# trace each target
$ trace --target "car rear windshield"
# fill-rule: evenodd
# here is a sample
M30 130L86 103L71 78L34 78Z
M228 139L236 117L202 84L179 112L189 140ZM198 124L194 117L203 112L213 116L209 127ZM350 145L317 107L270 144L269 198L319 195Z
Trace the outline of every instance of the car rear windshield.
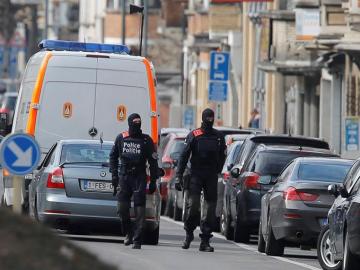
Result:
M298 172L298 180L320 181L333 182L339 183L343 181L352 164L300 164Z
M104 145L78 144L65 144L62 148L60 164L66 162L66 163L87 162L91 163L92 162L109 163L109 156L111 149L111 145Z
M173 159L179 159L182 152L185 147L184 140L180 139L178 139L174 141L170 148L169 154L171 155Z
M296 152L278 151L268 152L264 151L260 152L255 163L255 169L254 171L262 175L269 175L278 176L288 163L289 163L294 159L299 157L308 156L317 156L322 155L318 153L302 152L300 151Z

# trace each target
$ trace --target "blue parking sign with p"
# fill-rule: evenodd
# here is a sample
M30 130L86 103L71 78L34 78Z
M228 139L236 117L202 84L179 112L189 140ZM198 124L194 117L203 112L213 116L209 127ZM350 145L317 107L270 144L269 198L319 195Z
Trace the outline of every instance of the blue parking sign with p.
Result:
M229 53L227 52L222 52L212 51L210 54L210 80L219 81L227 81L229 78Z
M41 154L39 146L33 137L29 135L25 134L13 134L4 138L1 144L0 151L0 161L3 167L7 170L14 175L25 175L31 173L38 165L40 158Z

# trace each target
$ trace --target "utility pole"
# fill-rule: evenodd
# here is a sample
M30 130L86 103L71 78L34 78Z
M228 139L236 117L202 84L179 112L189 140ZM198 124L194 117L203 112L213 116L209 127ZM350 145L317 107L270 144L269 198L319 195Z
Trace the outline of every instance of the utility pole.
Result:
M122 0L122 44L125 45L126 39L126 0Z
M148 1L146 0L144 2L144 52L143 56L146 57L147 57L148 47L148 13L149 15L148 8Z
M48 35L49 21L49 0L45 0L44 13L45 11L45 17L44 34L44 39L48 39Z

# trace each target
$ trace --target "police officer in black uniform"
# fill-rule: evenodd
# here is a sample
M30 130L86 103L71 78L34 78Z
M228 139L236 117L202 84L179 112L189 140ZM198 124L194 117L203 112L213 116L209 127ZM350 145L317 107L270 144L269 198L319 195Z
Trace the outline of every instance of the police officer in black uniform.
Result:
M176 176L176 181L175 186L178 191L184 189L183 174L190 156L191 172L189 183L185 184L189 194L188 201L186 204L184 228L186 232L186 237L182 247L184 249L188 249L194 237L193 231L195 230L199 220L199 214L201 191L203 191L205 202L204 212L201 218L200 224L201 234L200 233L201 242L199 251L212 252L215 250L210 245L209 241L212 236L212 232L215 225L216 217L217 191L218 175L221 171L225 161L225 151L226 147L223 134L213 128L214 120L214 112L210 109L205 109L202 114L202 123L201 128L191 131L188 135L185 141L186 146L180 158Z
M118 135L116 139L110 155L110 169L112 173L112 183L116 189L119 184L120 188L118 195L118 213L122 222L123 232L127 235L124 242L125 246L133 244L133 249L140 249L142 241L142 231L145 218L146 194L146 166L148 161L150 168L150 175L149 194L155 193L156 187L156 181L158 177L159 170L157 162L157 155L153 141L149 135L142 133L141 126L141 119L139 114L131 114L128 118L129 130ZM135 220L135 229L130 218L131 196L134 200ZM119 166L119 159L120 161L120 169Z

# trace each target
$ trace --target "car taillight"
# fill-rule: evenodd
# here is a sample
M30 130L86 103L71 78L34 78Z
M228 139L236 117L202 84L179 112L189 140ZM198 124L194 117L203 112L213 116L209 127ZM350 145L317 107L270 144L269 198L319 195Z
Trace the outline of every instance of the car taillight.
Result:
M283 198L288 201L315 201L320 196L317 194L315 194L303 192L298 191L297 189L293 187L289 187L286 191L283 192Z
M229 180L230 176L230 172L227 171L223 173L223 180L225 181Z
M65 187L62 168L58 167L57 167L49 174L47 182L47 188L53 188L64 189Z
M260 175L259 174L252 172L250 172L245 175L245 177L244 184L246 188L253 189L260 189L260 184L259 186L258 181L260 177Z
M11 111L9 109L5 108L0 108L0 113L8 113Z

